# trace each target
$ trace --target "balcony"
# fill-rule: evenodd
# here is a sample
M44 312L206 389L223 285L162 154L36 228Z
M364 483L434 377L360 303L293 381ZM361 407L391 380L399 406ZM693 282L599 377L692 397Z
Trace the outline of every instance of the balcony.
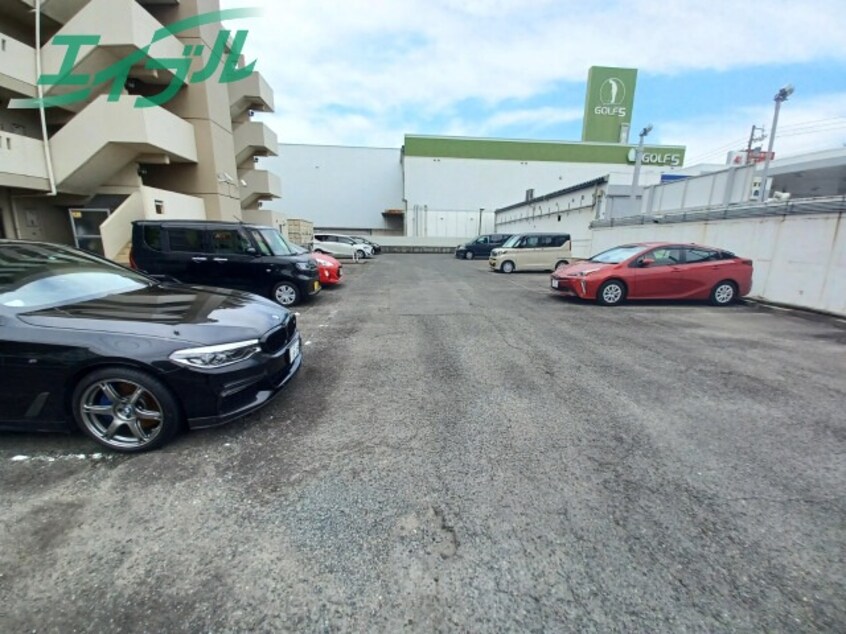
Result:
M11 187L31 189L45 191L49 190L49 185L45 160L43 142L37 139L21 135L0 131L0 187Z
M236 164L241 165L252 158L259 156L276 156L278 152L278 143L276 134L264 123L248 121L237 125L233 132L233 138L236 156Z
M239 179L245 182L247 185L241 185L240 189L241 207L246 209L256 207L259 200L268 200L281 197L281 182L277 175L265 170L255 170L249 169L247 170L239 171Z
M63 0L60 2L46 2L42 0L41 5L42 14L52 20L60 24L64 24L86 5L89 0ZM36 5L36 0L20 0L30 8L34 10Z
M151 44L155 33L164 26L134 0L92 0L69 18L56 36L83 35L96 35L101 37L97 46L82 46L71 73L94 75ZM175 37L167 37L150 46L149 54L135 64L130 74L133 78L142 79L147 83L165 86L170 83L173 75L169 70L147 69L146 64L150 59L183 57L183 44ZM42 47L42 66L44 74L58 74L68 50L68 46L52 44L52 40ZM47 97L80 90L82 86L45 85ZM110 81L94 87L94 96L112 89ZM85 103L76 103L67 107L77 112L84 107Z
M248 110L252 110L271 113L274 109L274 98L272 89L260 73L254 71L250 76L240 81L229 83L230 112L233 119Z
M94 190L111 176L142 155L157 156L161 162L197 163L197 153L194 129L190 123L161 108L134 108L135 96L125 96L116 102L109 102L104 94L96 99L51 138L51 145L55 175L59 188L64 191L84 193Z
M0 90L10 91L20 96L31 97L36 97L36 74L35 49L5 34L0 31Z

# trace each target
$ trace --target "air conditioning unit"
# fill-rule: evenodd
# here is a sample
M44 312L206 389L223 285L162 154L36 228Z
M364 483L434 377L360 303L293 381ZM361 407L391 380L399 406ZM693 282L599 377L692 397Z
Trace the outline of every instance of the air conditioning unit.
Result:
M761 177L753 177L751 189L749 199L753 201L759 200L761 195L761 187L762 181Z

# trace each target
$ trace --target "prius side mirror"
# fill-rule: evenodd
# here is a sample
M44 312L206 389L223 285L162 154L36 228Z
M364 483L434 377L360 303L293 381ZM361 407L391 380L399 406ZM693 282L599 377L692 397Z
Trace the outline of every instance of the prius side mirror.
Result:
M246 252L248 255L255 256L259 255L258 251L256 248L252 247L247 247Z

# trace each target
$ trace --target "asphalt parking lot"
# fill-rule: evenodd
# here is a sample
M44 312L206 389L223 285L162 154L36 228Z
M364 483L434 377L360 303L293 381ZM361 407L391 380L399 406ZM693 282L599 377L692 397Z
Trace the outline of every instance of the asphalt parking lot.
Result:
M103 453L81 436L0 433L0 632L486 631L841 631L846 620L846 460L846 325L835 320L741 304L721 310L702 304L648 303L606 308L550 295L546 274L492 274L481 261L461 262L446 255L386 255L358 265L345 263L346 282L299 309L306 354L303 371L277 400L257 414L220 428L183 435L163 450L130 458Z

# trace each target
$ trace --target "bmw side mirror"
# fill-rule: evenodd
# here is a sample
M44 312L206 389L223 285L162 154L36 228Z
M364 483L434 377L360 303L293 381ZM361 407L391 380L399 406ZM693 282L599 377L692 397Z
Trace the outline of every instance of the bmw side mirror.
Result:
M655 260L650 258L642 258L640 261L640 266L643 267L647 267L653 264L654 264Z

